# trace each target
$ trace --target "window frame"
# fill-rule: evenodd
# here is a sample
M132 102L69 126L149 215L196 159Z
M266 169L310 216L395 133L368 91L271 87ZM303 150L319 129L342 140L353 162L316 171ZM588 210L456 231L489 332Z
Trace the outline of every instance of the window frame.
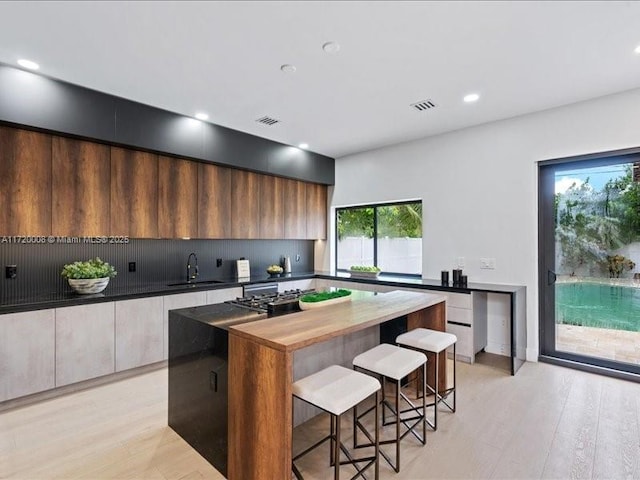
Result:
M369 208L373 208L374 212L373 219L374 219L373 232L373 246L374 266L378 266L378 207L388 207L419 203L422 204L422 199L415 199L413 200L407 200L392 202L354 205L339 207L335 207L334 219L335 223L335 228L334 243L335 247L334 266L336 272L348 273L349 269L338 268L338 256L339 252L338 241L338 230L339 212L346 210L355 210ZM416 278L422 278L422 271L416 274L396 272L390 272L386 271L383 273L397 277Z

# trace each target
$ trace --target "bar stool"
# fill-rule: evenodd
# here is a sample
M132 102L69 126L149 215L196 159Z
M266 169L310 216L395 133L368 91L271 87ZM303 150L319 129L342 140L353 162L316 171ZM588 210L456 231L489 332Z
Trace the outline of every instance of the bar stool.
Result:
M408 375L422 367L424 381L426 382L426 365L427 357L422 353L388 344L381 344L355 357L353 361L353 367L382 377L383 391L382 406L383 426L390 424L386 422L385 413L385 406L395 417L395 439L379 440L380 445L395 443L396 447L395 464L387 454L380 448L380 453L396 472L400 472L400 440L411 432L422 444L426 445L426 396L422 396L422 406L415 406L401 390L401 380ZM354 448L370 446L372 443L357 445L357 429L359 428L371 442L374 442L359 420L370 411L373 407L359 415L354 408ZM384 392L385 378L395 381L395 405L391 404L385 397ZM400 402L401 397L409 405L408 409L400 410ZM415 428L422 423L422 436L415 432ZM415 412L415 416L402 418L402 413ZM407 429L401 436L400 429L401 422Z
M379 429L378 410L379 396L381 388L380 382L374 378L338 365L333 365L318 372L303 378L293 383L292 390L294 396L329 413L330 417L330 434L292 458L292 469L297 479L304 479L294 462L326 441L331 439L330 464L334 466L334 479L339 479L340 465L349 464L354 465L357 472L354 479L374 464L375 478L379 479ZM340 430L342 414L375 394L375 430L372 445L375 450L373 456L353 458L340 439ZM340 450L344 453L348 460L340 461ZM368 462L360 469L357 463Z
M416 328L398 336L396 339L397 344L423 352L435 353L435 390L425 381L422 388L423 398L425 395L425 389L434 394L434 403L429 405L434 407L434 422L427 421L433 430L437 430L437 420L438 404L443 403L452 412L456 412L456 346L457 338L454 334L423 328ZM440 391L439 386L439 354L453 345L453 387ZM453 392L453 407L448 403L446 399Z

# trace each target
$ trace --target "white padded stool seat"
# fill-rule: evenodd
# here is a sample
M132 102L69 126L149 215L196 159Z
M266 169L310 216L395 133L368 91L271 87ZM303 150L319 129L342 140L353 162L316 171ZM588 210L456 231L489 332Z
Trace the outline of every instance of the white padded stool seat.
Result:
M427 360L426 355L420 352L413 351L389 344L381 344L357 356L353 360L353 366L374 372L398 381L424 364Z
M438 353L448 348L457 342L457 338L454 334L438 331L422 328L417 328L400 335L396 339L397 343L425 351Z
M338 365L333 365L297 381L293 385L293 395L326 411L335 415L340 415L376 392L382 388L378 380L368 375L354 371Z

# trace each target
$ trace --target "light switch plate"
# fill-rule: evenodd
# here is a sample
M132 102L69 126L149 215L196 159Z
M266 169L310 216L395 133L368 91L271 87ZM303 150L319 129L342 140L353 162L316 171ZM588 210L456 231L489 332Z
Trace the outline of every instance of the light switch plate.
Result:
M496 267L496 258L485 257L484 258L480 258L480 269L495 269Z

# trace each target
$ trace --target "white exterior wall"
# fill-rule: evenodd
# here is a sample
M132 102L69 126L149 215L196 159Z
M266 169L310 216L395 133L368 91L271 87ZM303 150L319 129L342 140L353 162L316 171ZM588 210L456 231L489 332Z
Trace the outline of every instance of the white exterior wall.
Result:
M441 270L456 267L458 257L465 257L465 269L470 281L527 285L527 359L535 361L538 357L537 224L537 161L569 156L640 146L640 89L550 110L348 156L336 160L336 186L328 191L330 207L414 199L423 199L423 226L422 267L423 278L438 279ZM316 244L316 266L329 271L333 265L333 248L330 240ZM479 257L496 258L496 270L480 270ZM329 239L334 238L334 209L329 209ZM482 108L482 101L468 108Z
M378 251L378 265L383 272L406 273L418 274L421 270L422 238L395 238L383 237L377 239ZM349 268L353 265L373 265L373 239L364 237L346 237L339 241L339 247L341 263L338 268Z

